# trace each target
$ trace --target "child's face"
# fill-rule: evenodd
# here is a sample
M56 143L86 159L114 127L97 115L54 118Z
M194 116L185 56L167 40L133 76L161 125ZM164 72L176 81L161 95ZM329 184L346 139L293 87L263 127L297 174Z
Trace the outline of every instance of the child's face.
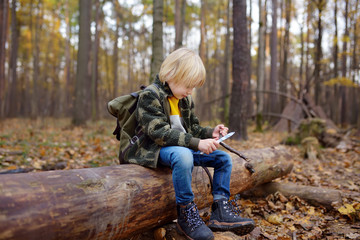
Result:
M168 84L173 94L177 99L181 99L186 97L192 93L193 89L194 88L184 86L181 84L176 84L171 81L169 81Z

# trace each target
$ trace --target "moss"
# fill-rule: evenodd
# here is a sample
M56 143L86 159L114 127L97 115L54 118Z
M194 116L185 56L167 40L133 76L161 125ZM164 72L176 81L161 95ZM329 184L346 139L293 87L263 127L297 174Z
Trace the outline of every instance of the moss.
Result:
M313 119L306 119L301 122L297 134L299 135L300 139L303 139L307 137L314 137L319 138L326 128L326 124L325 120L315 118Z
M304 119L300 124L295 134L289 136L284 140L283 141L284 144L289 145L300 145L304 138L305 139L309 137L313 137L317 139L320 139L326 129L326 124L325 120L314 118L310 119Z
M299 145L301 142L301 138L300 140L299 136L295 135L291 135L289 136L282 141L283 144L288 145Z
M87 179L89 180L85 180L80 183L76 185L76 187L84 190L85 191L90 191L88 192L96 191L100 190L104 188L104 180L102 179Z
M256 116L256 127L255 132L263 132L262 126L263 124L263 115L260 113L259 112Z

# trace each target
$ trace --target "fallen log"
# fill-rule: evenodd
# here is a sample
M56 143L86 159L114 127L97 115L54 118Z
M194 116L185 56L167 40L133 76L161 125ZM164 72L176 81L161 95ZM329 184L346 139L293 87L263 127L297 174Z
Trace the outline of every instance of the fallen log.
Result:
M170 170L166 168L154 169L145 168L140 166L127 164L117 166L32 173L0 175L0 239L121 239L166 223L176 218L175 198ZM284 147L269 148L245 151L241 152L250 159L256 172L252 176L244 166L245 161L237 157L233 157L233 169L231 185L231 193L235 194L288 174L292 168L291 157ZM200 209L210 205L212 200L210 181L204 170L200 167L195 167L193 174L193 190L196 197L195 201Z
M341 191L336 190L327 188L310 186L298 185L294 183L283 183L271 182L256 187L247 191L243 193L243 196L260 197L265 197L270 194L278 192L282 193L285 197L296 196L302 199L315 206L321 206L331 209L335 204L342 203L342 196Z

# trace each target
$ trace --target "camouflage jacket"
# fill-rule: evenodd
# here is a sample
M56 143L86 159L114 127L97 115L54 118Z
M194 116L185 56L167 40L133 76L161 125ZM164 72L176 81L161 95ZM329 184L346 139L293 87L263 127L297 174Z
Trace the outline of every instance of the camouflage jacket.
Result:
M213 128L200 126L198 118L194 115L194 103L191 98L191 96L184 98L179 101L179 105L186 133L171 128L170 123L170 106L167 97L172 96L172 92L166 83L164 84L156 77L155 82L157 91L146 89L140 94L136 114L136 118L144 133L139 139L137 143L130 148L127 158L129 163L133 163L149 167L156 168L161 147L166 146L183 146L197 151L200 139L211 138L212 136Z

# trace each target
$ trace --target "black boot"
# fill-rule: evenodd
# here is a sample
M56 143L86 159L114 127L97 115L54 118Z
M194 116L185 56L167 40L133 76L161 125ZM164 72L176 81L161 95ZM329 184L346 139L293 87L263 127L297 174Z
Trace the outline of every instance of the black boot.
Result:
M210 240L214 239L214 237L212 231L208 228L200 217L199 214L196 204L192 202L185 206L183 206L177 205L177 212L178 216L177 223L178 230L183 234L189 239L196 240Z
M209 223L208 227L214 231L230 231L234 232L239 235L245 235L249 233L253 230L255 226L255 222L251 219L243 218L239 215L240 211L237 206L236 202L232 200L230 202L225 199L215 201L212 205L212 212Z

